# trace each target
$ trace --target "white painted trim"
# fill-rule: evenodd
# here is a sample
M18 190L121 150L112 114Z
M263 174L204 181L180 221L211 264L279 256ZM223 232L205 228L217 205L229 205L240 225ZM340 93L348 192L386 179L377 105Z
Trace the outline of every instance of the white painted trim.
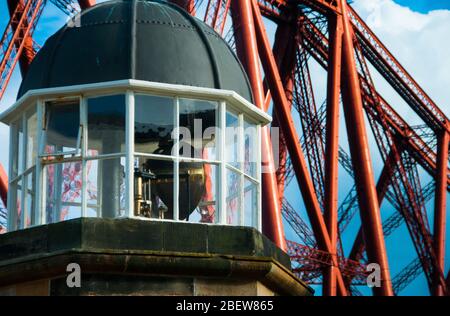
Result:
M80 102L80 124L81 128L79 137L82 137L81 147L82 167L82 183L81 206L81 213L82 217L86 217L87 213L87 185L88 181L87 176L87 164L88 160L85 158L87 153L88 147L88 139L87 116L87 101L85 97L81 97Z
M174 115L175 123L174 121L175 130L174 149L175 153L176 159L175 157L173 169L174 168L173 203L173 220L179 221L179 187L180 189L179 180L179 165L180 161L178 157L180 150L180 146L179 142L180 134L179 128L180 120L179 116L180 114L180 101L178 97L174 97Z
M27 136L28 130L27 125L26 111L22 115L22 128L23 138L22 147L23 148L19 149L19 154L22 155L22 161L21 165L18 170L18 174L21 174L21 180L20 178L21 186L21 197L20 197L21 215L20 226L17 228L21 229L26 228L25 223L26 206L25 203L27 186L25 171L26 164L27 144L28 134Z
M35 225L40 225L42 217L40 213L44 211L41 207L40 202L41 193L43 188L41 185L42 181L42 167L41 160L39 157L39 153L40 141L42 136L43 120L43 103L41 99L39 99L36 104L37 118L37 122L36 126L37 130L36 132L37 142L37 147L39 147L34 149L37 150L35 161L36 170L35 173L35 187L36 189L34 199L35 201L34 220Z
M270 115L261 110L234 91L181 85L146 81L130 79L88 84L30 90L18 100L8 109L0 115L0 121L4 123L9 124L18 113L22 111L22 108L39 97L46 98L66 98L71 94L74 96L86 96L96 95L100 93L112 93L120 91L124 92L127 90L142 90L142 92L148 92L165 96L174 96L196 98L204 98L216 101L220 99L227 101L230 105L263 125L270 123L272 119Z
M183 160L198 161L219 165L218 180L219 186L216 190L218 217L218 223L226 225L226 172L227 168L225 135L226 127L226 114L227 110L238 114L239 125L238 150L240 168L237 172L240 176L239 208L240 216L238 224L244 225L244 164L244 116L256 124L266 124L271 121L271 117L237 94L232 91L148 82L136 80L122 80L109 82L29 91L10 108L2 114L0 118L3 122L10 123L17 115L22 115L22 122L26 120L23 109L29 107L32 102L39 100L41 107L41 119L38 118L41 128L38 134L39 143L42 143L42 129L44 105L43 101L52 98L56 100L80 98L80 124L84 126L81 153L81 157L68 157L58 163L82 160L83 165L82 216L87 216L87 199L86 188L87 184L86 163L90 160L100 160L113 157L126 157L126 182L127 186L126 201L128 217L134 217L134 156L145 156L174 161L174 221L178 220L179 208L178 204L179 182L179 162ZM175 126L179 126L179 98L188 98L201 99L219 102L218 120L219 132L219 141L216 145L218 160L212 161L201 159L154 155L155 154L134 153L134 114L134 92L173 97L175 108ZM126 153L119 153L88 157L87 152L88 133L87 128L87 112L86 97L122 93L126 96L126 120L127 124L126 137ZM261 129L258 125L258 132L257 179L252 179L258 181L258 229L261 230L261 183L260 179L261 139ZM41 209L45 210L45 199L46 185L45 172L43 168L47 163L39 159L39 190L37 196ZM25 173L22 173L22 208L24 204L24 195L27 184L24 180ZM42 210L40 219L41 225L46 223L46 213ZM26 124L24 124L24 148L26 149ZM179 153L179 142L175 141L175 151ZM14 155L10 151L10 163ZM26 156L21 163L26 164ZM25 155L26 150L22 150L22 154Z
M257 217L257 228L261 233L262 231L262 187L261 180L262 178L261 173L261 169L262 145L261 137L262 139L262 129L260 125L257 125L256 146L257 153L260 153L257 155L256 170L256 176L258 181L257 192L257 208L258 212Z
M225 163L226 155L226 144L225 140L226 136L226 106L225 102L220 102L219 107L219 114L220 112L219 122L220 130L218 152L220 162L219 179L219 187L216 193L218 196L219 201L218 206L220 219L219 223L225 226L226 222L226 167L226 161Z
M126 184L125 201L126 204L125 211L129 213L125 216L134 217L134 139L135 109L135 102L134 95L133 91L128 90L126 93L126 135L126 174L125 178Z
M38 197L41 208L40 217L41 215L40 222L42 226L47 223L46 201L47 183L47 168L44 166L42 166L42 185L41 196Z
M244 207L245 209L244 196L245 193L244 188L245 183L243 174L244 172L245 157L244 128L244 116L241 112L238 117L239 134L238 135L238 159L240 168L239 179L240 183L239 190L239 212L240 217L239 221L239 225L244 226L245 218L245 212Z
M11 201L18 199L15 196L18 189L10 184L12 183L11 179L13 172L13 168L14 150L11 150L12 147L11 144L14 144L17 128L10 128L9 142L10 146L9 155L9 167L8 165L9 172L8 176L9 180L7 198L7 204L6 206L8 211L7 222L7 232L14 230L14 226L13 223L16 222L16 207L14 207L14 212L12 206L16 204Z

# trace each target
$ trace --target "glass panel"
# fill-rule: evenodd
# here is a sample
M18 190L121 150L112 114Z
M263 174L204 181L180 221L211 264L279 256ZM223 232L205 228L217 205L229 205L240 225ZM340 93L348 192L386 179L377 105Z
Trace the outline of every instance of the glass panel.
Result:
M45 180L45 203L46 223L53 223L59 221L59 217L57 209L60 209L60 201L57 201L56 196L60 196L60 193L55 192L58 190L59 191L60 186L55 183L56 179L60 178L61 165L49 165L44 168Z
M22 119L17 120L12 126L11 133L13 133L13 137L11 146L12 154L12 174L11 178L13 179L23 172L23 145L24 139Z
M78 140L80 125L79 100L47 102L46 104L45 118L45 146L43 150L45 154L74 152L78 146Z
M244 190L244 226L251 226L257 228L258 218L257 202L258 200L258 185L248 179L245 179Z
M174 191L174 163L171 161L150 159L142 157L136 159L135 164L134 184L135 198L134 197L135 207L134 212L136 216L163 219L173 219Z
M101 203L100 204L101 198L98 193L98 188L99 184L101 185L101 177L99 177L99 173L98 166L99 164L97 160L90 160L86 162L86 172L87 178L86 189L85 187L87 206L86 217L100 217L101 215L100 209Z
M240 225L240 214L241 210L240 203L240 179L241 175L227 168L226 183L226 223L233 225Z
M180 110L180 155L185 157L205 159L215 160L216 156L217 110L218 106L217 102L186 99L180 99Z
M91 160L86 163L87 181L86 191L87 195L87 205L88 207L86 216L91 217L116 218L125 215L125 163L126 161L124 157L111 158L100 160Z
M36 156L38 151L37 136L37 114L35 110L33 111L35 112L30 113L27 119L27 151L26 168L28 168L36 164Z
M202 163L180 162L180 178L179 208L180 220L184 220L190 222L215 223L220 220L217 210L217 193L218 182L218 167L212 164Z
M88 145L89 153L93 155L97 155L117 153L123 153L125 145L125 95L114 95L92 98L88 99L87 105L88 107Z
M35 173L34 169L31 173L26 176L26 183L25 202L24 206L25 212L25 227L27 227L31 226L35 224L34 222L35 218L34 219L35 207Z
M256 164L258 160L257 157L258 153L257 152L257 143L256 145L257 137L257 130L256 125L248 123L244 121L244 172L252 177L256 178Z
M74 218L81 217L81 199L82 177L82 166L81 162L70 162L66 163L49 165L45 167L46 183L45 193L46 199L46 209L47 223L53 223Z
M15 185L16 187L15 193L14 200L16 202L14 207L16 210L16 215L15 213L16 220L16 224L15 228L17 229L21 228L22 218L21 219L22 213L22 181L20 180L21 181L17 181Z
M2 199L0 199L0 234L6 233L7 231L7 212L6 205L4 205Z
M171 155L173 144L172 134L175 124L175 119L174 100L170 98L146 95L135 94L135 152Z
M226 162L237 168L241 167L240 166L239 161L239 152L238 148L239 144L239 121L237 116L228 112L227 111L226 116L225 147L225 156Z

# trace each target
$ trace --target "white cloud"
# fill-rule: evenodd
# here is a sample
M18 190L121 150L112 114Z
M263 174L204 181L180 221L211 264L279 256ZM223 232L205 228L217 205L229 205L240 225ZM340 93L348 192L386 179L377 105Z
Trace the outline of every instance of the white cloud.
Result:
M450 10L431 11L427 14L422 14L401 6L390 0L355 0L353 6L373 31L427 93L448 116L450 116L450 107L448 103L450 99L450 59L447 54L450 49L450 43L447 39L450 28ZM390 92L384 91L382 84L379 88L381 93L387 92L389 98Z

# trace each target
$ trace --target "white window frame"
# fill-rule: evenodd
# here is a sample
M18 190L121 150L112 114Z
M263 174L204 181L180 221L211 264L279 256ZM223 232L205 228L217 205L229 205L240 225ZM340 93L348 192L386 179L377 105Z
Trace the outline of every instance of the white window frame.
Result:
M124 217L137 218L147 220L160 220L138 217L134 215L134 159L139 156L143 156L174 161L174 202L178 202L179 176L179 161L201 162L216 165L219 185L215 192L216 196L216 207L218 221L210 225L221 224L226 226L226 169L236 171L240 176L240 220L238 225L244 225L244 183L246 178L257 185L257 229L261 231L261 125L266 125L271 121L271 117L237 94L232 91L132 80L120 80L109 82L65 87L34 90L29 91L23 96L10 108L0 115L0 121L10 125L21 112L24 126L26 127L25 109L32 104L37 105L38 127L38 140L39 150L43 140L43 125L46 102L54 100L79 99L80 106L80 131L78 136L79 152L55 154L50 156L59 156L58 160L51 163L60 163L78 161L82 163L81 217L87 216L87 206L86 186L87 182L86 165L89 160L97 160L120 157L125 157L126 163L125 177L126 185L125 196L126 200ZM174 98L176 125L179 126L179 98L217 102L217 123L219 127L216 144L216 160L167 156L137 153L134 150L134 123L135 93ZM87 156L87 98L103 96L125 94L126 118L125 153L110 154L94 156ZM240 165L239 170L225 162L225 120L227 111L238 113L240 131L238 148ZM46 224L45 206L45 180L44 167L50 162L43 160L49 158L42 155L37 155L37 160L34 166L36 180L35 225ZM256 139L256 178L244 173L244 117L255 124L257 128ZM163 221L177 221L179 211L177 203L174 203L174 220L163 219ZM24 170L22 174L22 185L26 187L25 179L30 170ZM24 129L24 138L22 154L26 155L26 131ZM13 228L12 222L14 216L8 216L8 229ZM177 153L179 153L178 135L175 144ZM8 210L14 204L8 197ZM21 203L23 203L26 190L22 190L22 196ZM26 156L22 160L22 164L26 164ZM10 185L19 178L10 180ZM14 154L10 151L10 162ZM12 162L10 164L10 174L12 174ZM10 134L11 140L16 136Z

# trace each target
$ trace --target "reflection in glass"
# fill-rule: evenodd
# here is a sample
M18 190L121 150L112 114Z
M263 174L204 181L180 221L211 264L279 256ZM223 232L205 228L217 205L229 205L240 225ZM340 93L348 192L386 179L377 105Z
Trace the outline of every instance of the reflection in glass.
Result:
M241 210L240 201L240 178L241 176L237 173L227 168L226 173L226 223L233 225L240 225L240 214Z
M256 183L254 183L248 179L245 179L244 186L244 225L253 227L257 228L257 201L258 193L257 188L258 188Z
M204 223L215 223L219 221L218 209L217 206L218 168L216 165L204 163L194 163L182 162L180 165L180 195L179 201L180 219L191 222Z
M16 227L17 229L21 228L22 219L21 218L22 211L23 209L21 201L22 197L22 182L21 180L17 182L17 186L15 191L16 193L16 195L14 199L15 203L15 208L16 212L15 217L16 215Z
M216 128L216 119L218 104L215 102L187 99L179 99L180 125L180 155L185 157L205 159L216 160L216 137L217 133Z
M135 159L134 186L134 191L135 195L134 200L134 212L136 216L161 219L173 219L174 191L174 163L171 161L150 159L141 157Z
M124 157L118 157L99 160L86 161L87 184L85 190L88 210L86 215L89 217L113 218L125 215L125 163L126 161Z
M11 147L12 153L12 173L11 178L13 179L17 177L19 173L23 173L23 168L22 164L23 160L23 144L24 140L22 120L20 119L14 123L13 122L12 129L13 137Z
M36 161L36 156L38 151L37 138L37 114L35 111L27 116L27 139L26 168L28 168L34 165Z
M256 170L257 154L256 149L257 147L256 143L257 139L257 133L256 126L245 121L244 124L244 173L256 178Z
M135 96L135 151L145 153L161 154L170 155L173 146L172 133L175 123L174 100L170 98L147 95L137 94Z
M45 154L56 153L62 153L73 152L78 146L80 123L80 117L79 104L78 100L74 100L70 101L46 102L45 119L45 146L43 149Z
M35 224L34 222L35 218L34 219L35 203L35 174L34 169L31 173L26 176L26 182L25 203L24 208L25 214L25 218L24 222L26 228Z
M238 117L231 113L227 112L226 115L225 147L225 156L226 162L237 168L241 167L240 166L239 161L239 152L238 148L239 144L239 122Z
M113 95L88 99L87 105L88 107L87 113L88 121L88 147L91 152L96 155L119 153L124 152L125 142L125 95Z
M46 185L45 190L47 223L53 223L74 218L81 217L81 199L82 177L82 167L81 162L67 162L65 163L48 165L45 167Z
M8 228L8 221L7 214L6 205L4 204L2 199L0 199L0 207L1 211L0 216L0 234L6 233Z

